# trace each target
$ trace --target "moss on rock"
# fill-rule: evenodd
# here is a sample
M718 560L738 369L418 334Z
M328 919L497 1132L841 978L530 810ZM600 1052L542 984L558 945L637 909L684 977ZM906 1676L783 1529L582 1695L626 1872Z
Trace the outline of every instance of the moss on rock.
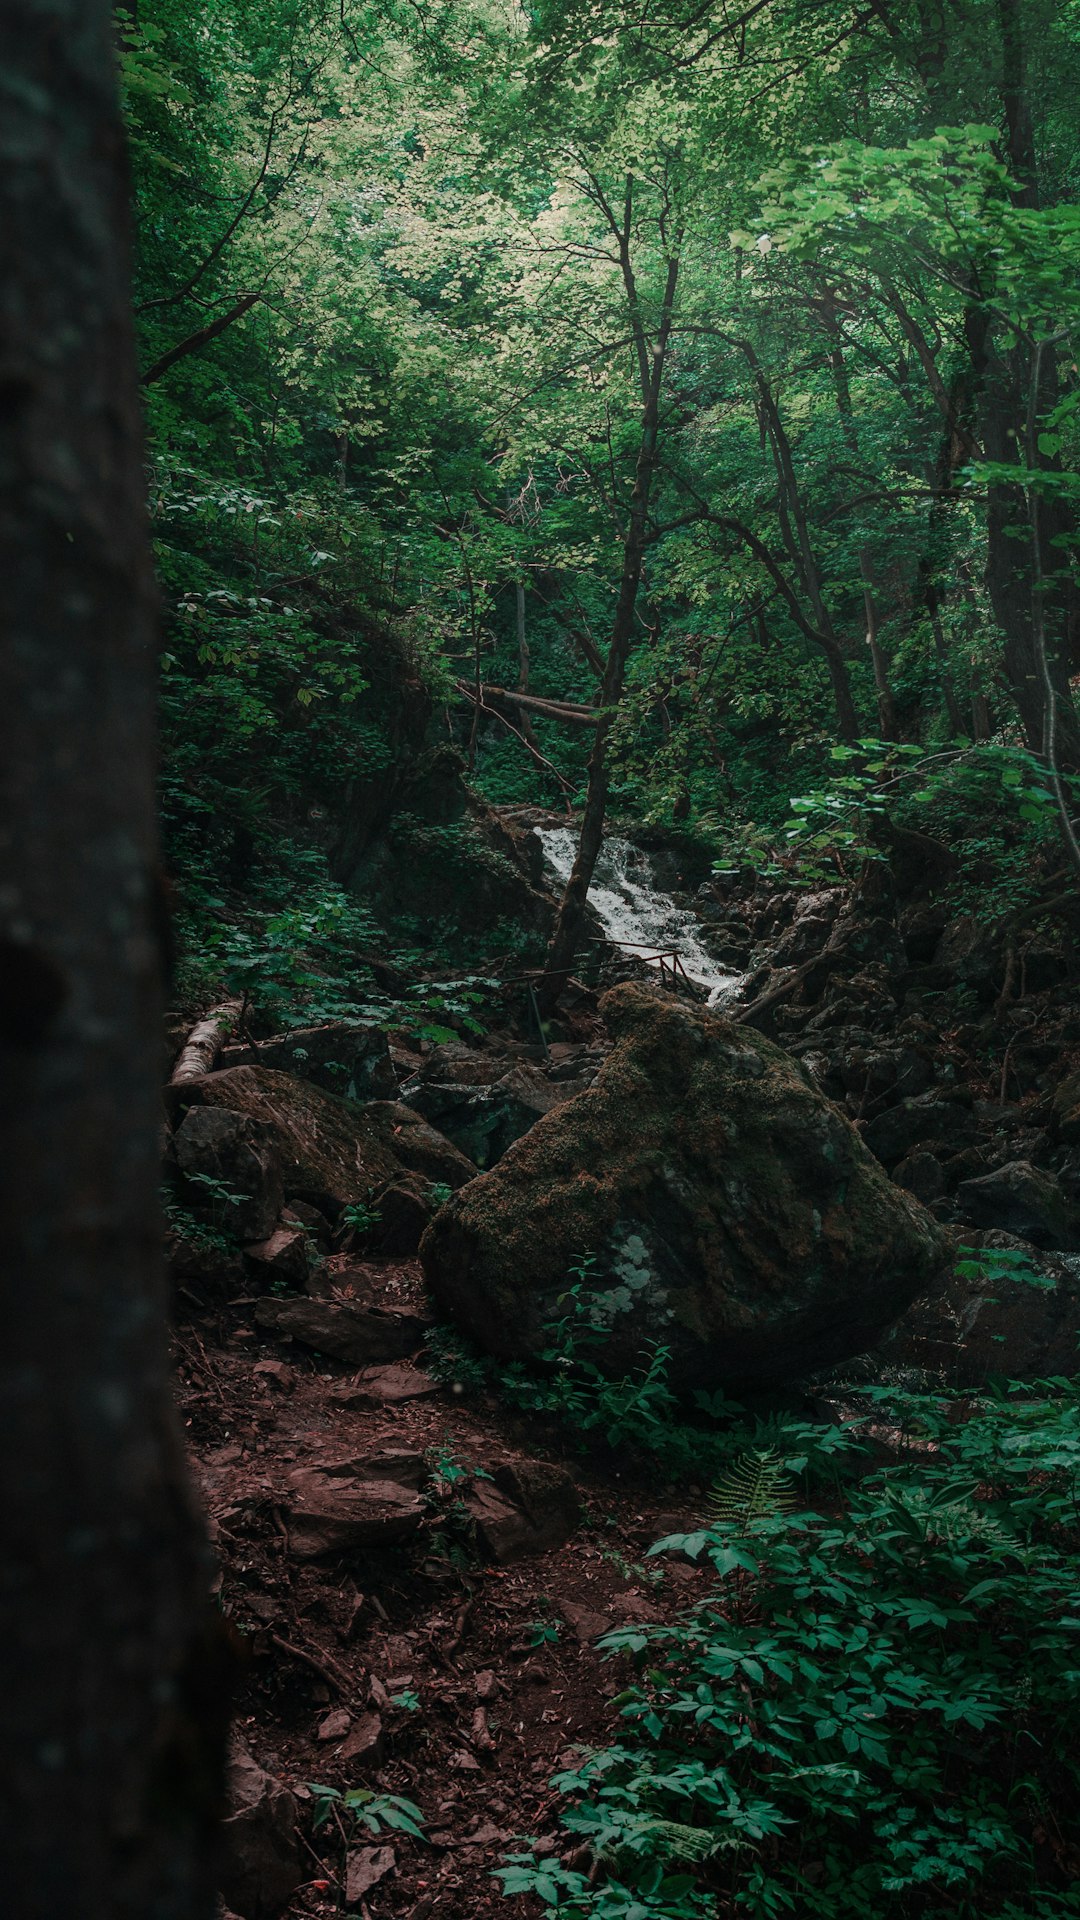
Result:
M678 1388L761 1385L798 1376L867 1348L943 1268L949 1245L943 1231L912 1197L892 1184L843 1113L815 1089L798 1063L754 1031L636 985L623 985L606 996L601 1008L616 1044L593 1086L544 1118L489 1172L466 1186L443 1208L425 1235L420 1251L434 1295L481 1345L506 1360L536 1354L576 1261L594 1256L588 1287L593 1317L609 1336L599 1356L615 1375L634 1366L646 1341L659 1338L672 1349L672 1379Z

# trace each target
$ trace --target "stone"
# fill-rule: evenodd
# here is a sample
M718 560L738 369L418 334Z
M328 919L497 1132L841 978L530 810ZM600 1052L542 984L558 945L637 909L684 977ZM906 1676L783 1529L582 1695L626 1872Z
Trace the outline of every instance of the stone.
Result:
M184 1199L195 1213L216 1223L237 1239L260 1240L270 1233L281 1209L283 1194L281 1177L263 1130L244 1111L233 1111L226 1103L210 1108L190 1108L175 1131L172 1144L177 1164L185 1179ZM217 1198L207 1181L220 1182L222 1188L241 1196L239 1200Z
M307 1237L302 1230L279 1226L264 1240L243 1248L245 1259L264 1278L285 1278L302 1285L306 1281L311 1263Z
M270 1359L265 1359L255 1363L252 1370L255 1376L268 1380L287 1394L295 1391L297 1380L296 1372L286 1362Z
M299 1858L298 1809L294 1795L275 1777L259 1765L243 1742L235 1734L230 1747L227 1772L227 1815L221 1827L222 1849L221 1891L228 1906L245 1920L275 1920L304 1877Z
M383 1744L383 1724L378 1712L369 1712L358 1716L337 1756L340 1761L369 1761L376 1763L381 1759Z
M941 1164L934 1154L925 1149L918 1148L911 1151L895 1169L893 1176L897 1183L915 1195L925 1206L942 1197L946 1190L946 1176Z
M948 1242L940 1227L912 1197L893 1186L842 1111L824 1099L796 1061L752 1029L629 983L606 995L600 1009L616 1042L593 1086L543 1118L499 1163L447 1202L425 1234L420 1253L434 1297L482 1347L505 1360L536 1358L582 1258L594 1260L580 1292L591 1322L606 1338L589 1352L616 1377L634 1371L652 1341L670 1349L669 1380L676 1391L764 1385L805 1375L869 1347L944 1265Z
M377 1208L379 1195L409 1172L457 1188L476 1175L474 1166L409 1108L396 1102L374 1102L362 1108L283 1072L260 1066L235 1066L170 1089L171 1098L188 1109L176 1135L177 1158L183 1168L182 1145L194 1133L200 1139L222 1123L205 1117L226 1109L235 1121L245 1118L279 1172L278 1195L328 1208L336 1215L343 1206L361 1203ZM272 1215L258 1230L244 1228L244 1237L252 1241L267 1237L282 1207L280 1197Z
M557 1603L559 1611L564 1619L571 1628L580 1644L585 1645L593 1644L613 1629L614 1623L612 1616L568 1600L559 1599Z
M315 1737L320 1742L329 1742L343 1739L348 1733L353 1723L351 1714L346 1709L336 1709L327 1715L318 1726Z
M481 1547L501 1565L561 1545L576 1529L582 1518L580 1498L570 1477L563 1469L546 1463L509 1459L492 1466L489 1479L475 1479L466 1496L466 1507L475 1523Z
M224 1069L243 1064L280 1070L355 1101L394 1097L398 1081L390 1057L385 1029L343 1020L300 1029L251 1044L226 1045L220 1057Z
M1055 1135L1063 1144L1072 1145L1080 1142L1080 1072L1070 1075L1059 1084L1054 1093L1052 1105L1052 1122Z
M346 1882L345 1889L347 1905L352 1906L361 1901L366 1894L396 1869L396 1857L394 1849L389 1846L370 1846L348 1853L346 1861Z
M950 1388L979 1389L995 1376L1032 1381L1057 1376L1071 1377L1077 1372L1080 1319L1080 1254L1048 1254L1004 1232L987 1231L965 1234L965 1255L969 1246L988 1254L1001 1249L1024 1256L1022 1267L1010 1265L972 1277L952 1272L942 1287L913 1303L875 1352L875 1361L891 1373L912 1370Z
M950 1150L973 1145L978 1136L978 1129L969 1106L938 1091L929 1091L903 1100L862 1125L862 1136L868 1148L885 1167L893 1167L916 1147L945 1144Z
M420 1313L406 1309L385 1309L342 1298L316 1299L305 1297L293 1299L270 1296L255 1301L255 1323L269 1331L285 1334L318 1352L356 1366L397 1359L417 1349L425 1335L428 1323Z
M963 1218L977 1227L990 1227L1021 1236L1040 1248L1072 1251L1080 1248L1080 1221L1055 1175L1018 1159L979 1176L962 1181L956 1191L956 1201Z
M360 1456L298 1469L288 1475L286 1509L289 1551L294 1557L308 1559L354 1547L387 1546L407 1540L421 1528L425 1507L416 1486L405 1484L391 1457ZM421 1457L415 1456L421 1478L425 1470Z
M335 1404L352 1409L377 1409L435 1396L441 1391L439 1384L418 1368L403 1364L367 1368L352 1382L331 1390L330 1397Z
M543 1115L572 1097L580 1088L566 1080L552 1080L519 1064L507 1071L503 1062L499 1076L487 1081L438 1081L425 1072L415 1087L403 1089L403 1096L482 1170L495 1163L515 1140L523 1136Z

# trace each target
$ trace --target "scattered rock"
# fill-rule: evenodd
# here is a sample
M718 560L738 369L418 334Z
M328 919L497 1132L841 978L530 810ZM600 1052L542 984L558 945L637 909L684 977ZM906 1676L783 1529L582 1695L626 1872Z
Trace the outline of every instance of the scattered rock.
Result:
M297 1377L294 1369L284 1362L272 1359L265 1359L254 1363L253 1372L255 1376L271 1381L285 1393L293 1393L297 1384Z
M357 1101L393 1097L398 1082L390 1058L386 1034L383 1028L339 1020L317 1027L292 1030L286 1034L259 1041L256 1045L231 1044L222 1051L222 1066L229 1068L240 1065L262 1066L286 1072L330 1091Z
M557 1603L560 1612L580 1643L585 1645L594 1643L613 1628L614 1620L610 1615L601 1613L569 1600L560 1599Z
M863 1125L862 1134L867 1146L884 1166L893 1167L916 1147L944 1144L951 1151L974 1144L979 1134L970 1107L940 1091L929 1091L903 1100Z
M211 1108L192 1107L174 1133L173 1148L177 1164L186 1179L185 1200L200 1217L210 1216L240 1238L257 1241L270 1234L282 1206L283 1192L282 1180L264 1133L246 1112L230 1110L226 1102ZM205 1181L219 1182L222 1188L241 1196L239 1200L219 1201ZM177 1090L184 1094L205 1083L198 1079Z
M383 1743L383 1723L377 1711L361 1715L357 1718L337 1756L340 1761L369 1761L376 1763L381 1759Z
M408 1364L366 1368L355 1381L332 1390L330 1397L337 1405L353 1409L376 1408L396 1405L437 1395L441 1389L431 1376Z
M302 1285L306 1281L311 1263L307 1238L304 1232L297 1228L277 1227L266 1240L244 1247L245 1260L256 1269L261 1278L286 1278Z
M491 1170L451 1199L428 1229L420 1251L433 1293L480 1345L506 1359L536 1355L573 1266L587 1253L596 1261L582 1292L607 1339L596 1355L616 1375L634 1370L647 1343L658 1339L671 1349L670 1377L675 1388L760 1385L805 1374L870 1346L943 1265L948 1245L937 1221L887 1179L845 1116L818 1093L797 1063L758 1033L629 984L606 996L601 1009L616 1042L593 1087L545 1117Z
M316 1732L316 1739L321 1742L327 1742L343 1739L352 1726L352 1715L344 1709L337 1709L328 1714L319 1725Z
M979 1227L991 1227L1017 1235L1043 1249L1076 1250L1080 1245L1080 1222L1054 1174L1034 1168L1028 1161L1017 1160L959 1184L955 1197L964 1219Z
M544 1463L514 1459L493 1466L490 1479L475 1480L466 1497L466 1506L475 1523L482 1547L502 1565L564 1543L581 1522L580 1498L572 1481L564 1469Z
M269 1295L255 1303L255 1320L261 1328L287 1335L318 1352L354 1365L394 1360L418 1349L429 1325L421 1314L411 1310L376 1308L346 1299L285 1299Z
M290 1554L304 1559L357 1546L387 1546L407 1539L417 1532L423 1520L424 1506L417 1489L426 1470L420 1456L409 1456L417 1462L415 1486L407 1484L389 1456L363 1456L296 1469L288 1477L287 1517Z
M388 1846L362 1848L348 1854L346 1862L346 1902L350 1907L362 1900L363 1896L395 1870L396 1860L394 1849Z
M954 1272L942 1288L912 1304L876 1352L874 1361L891 1372L913 1369L950 1388L979 1389L992 1377L1036 1380L1056 1376L1072 1377L1078 1366L1077 1330L1080 1325L1080 1255L1045 1253L1001 1231L968 1235L971 1244L989 1252L1001 1248L1027 1256L1021 1278L1008 1271L966 1279Z
M226 1903L245 1920L275 1920L303 1878L299 1857L298 1810L294 1796L279 1780L260 1766L240 1739L234 1735L228 1761L227 1784L229 1812L222 1826L223 1858L221 1889Z

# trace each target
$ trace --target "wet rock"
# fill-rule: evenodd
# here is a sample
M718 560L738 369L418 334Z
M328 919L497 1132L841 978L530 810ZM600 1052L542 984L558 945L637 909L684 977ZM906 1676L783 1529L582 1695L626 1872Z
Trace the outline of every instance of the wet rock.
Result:
M299 1857L297 1801L284 1784L260 1766L242 1741L234 1736L229 1755L227 1778L229 1812L221 1827L223 1859L220 1887L226 1902L244 1920L275 1920L303 1878Z
M255 1302L255 1320L262 1328L291 1337L315 1351L357 1366L398 1359L417 1349L427 1330L428 1321L413 1310L376 1308L345 1299L280 1298L270 1295Z
M563 1469L539 1461L511 1460L493 1466L490 1479L475 1480L466 1497L467 1509L475 1522L481 1545L491 1557L503 1565L561 1544L575 1531L581 1520L581 1502L573 1482Z
M403 1097L482 1170L495 1163L514 1141L522 1137L543 1115L570 1098L579 1088L565 1081L554 1082L519 1065L507 1072L505 1068L497 1079L485 1084L439 1082L426 1077L417 1086L403 1090Z
M1080 1219L1066 1197L1056 1175L1033 1167L1030 1162L1017 1160L959 1184L955 1199L964 1219L979 1227L990 1227L1018 1235L1044 1249L1076 1250L1080 1245Z
M424 1510L418 1489L426 1470L421 1456L406 1457L415 1463L415 1485L402 1475L402 1463L393 1457L360 1456L298 1469L288 1476L287 1522L290 1554L304 1560L354 1547L376 1547L396 1544L414 1535L422 1523Z
M635 986L625 986L608 995L601 1008L616 1041L592 1088L542 1119L497 1165L446 1204L424 1237L421 1253L433 1292L479 1343L502 1358L526 1358L541 1349L572 1270L585 1254L595 1259L581 1296L606 1341L595 1349L599 1362L617 1375L632 1371L650 1339L671 1348L670 1378L677 1389L756 1384L798 1376L866 1347L930 1279L945 1256L942 1232L913 1199L891 1185L845 1116L823 1099L799 1065L756 1032Z
M272 1230L283 1203L282 1181L265 1133L247 1112L229 1109L227 1103L211 1108L190 1108L174 1133L173 1148L177 1164L185 1178L185 1201L199 1217L206 1217L239 1239L261 1240ZM240 1199L222 1199L207 1182L216 1182Z
M263 1281L284 1277L301 1285L306 1281L311 1263L307 1235L299 1228L278 1227L267 1239L243 1248L245 1259Z

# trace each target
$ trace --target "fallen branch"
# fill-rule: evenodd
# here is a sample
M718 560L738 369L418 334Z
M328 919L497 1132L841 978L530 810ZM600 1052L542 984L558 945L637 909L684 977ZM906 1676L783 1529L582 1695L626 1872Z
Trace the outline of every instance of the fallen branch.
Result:
M795 969L783 980L768 989L733 1017L736 1024L750 1024L762 1013L786 998L797 989L812 970L820 964L820 955Z
M190 1032L170 1077L170 1085L182 1084L198 1078L211 1071L227 1036L239 1023L242 1010L242 1001L236 999L221 1003L200 1019Z
M472 683L457 680L456 685L460 698L475 706L478 691L482 706L491 701L502 702L529 712L534 712L567 724L594 727L603 716L601 708L577 706L571 703L551 700L481 683L479 689Z
M291 1657L307 1665L337 1692L347 1699L355 1699L356 1687L326 1656L318 1656L306 1648L290 1642L275 1632L270 1632L269 1638L274 1646Z

